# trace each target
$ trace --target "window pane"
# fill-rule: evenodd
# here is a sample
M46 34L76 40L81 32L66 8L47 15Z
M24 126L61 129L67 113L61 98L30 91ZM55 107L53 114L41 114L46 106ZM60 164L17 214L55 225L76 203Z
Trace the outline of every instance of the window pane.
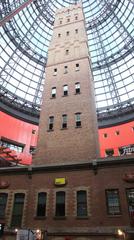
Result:
M56 195L56 216L65 216L65 192L57 192Z
M121 213L120 208L119 194L118 190L114 189L112 190L106 190L107 206L108 214L115 215L117 215Z
M3 218L5 215L5 211L7 202L8 194L6 193L0 193L0 218Z
M132 189L127 189L126 192L127 194L128 208L130 218L130 222L132 227L134 226L134 188L130 188Z
M85 191L78 191L77 194L77 216L87 216L87 192Z
M63 89L64 87L64 91L67 91L68 90L68 86L66 85L64 85Z
M46 214L46 202L47 194L43 192L42 192L38 194L38 198L37 209L37 216L45 216Z
M16 193L14 198L14 202L12 215L11 226L17 227L21 227L22 218L23 214L23 210L24 204L25 194L21 193Z

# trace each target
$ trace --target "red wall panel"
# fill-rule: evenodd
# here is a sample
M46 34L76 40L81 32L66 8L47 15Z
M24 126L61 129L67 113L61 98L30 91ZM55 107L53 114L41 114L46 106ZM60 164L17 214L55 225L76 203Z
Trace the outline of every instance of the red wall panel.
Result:
M22 158L24 164L30 164L31 162L32 157L30 153L29 154L30 146L36 146L37 144L37 138L38 126L28 123L25 122L15 118L2 112L0 112L0 138L3 137L7 138L8 139L25 145L23 153L18 153L19 157ZM32 130L35 130L35 134L32 134Z
M38 126L22 121L13 117L2 112L0 112L0 137L4 137L11 140L25 145L23 153L17 153L18 157L22 159L23 164L31 164L32 158L31 154L29 153L30 149L30 146L36 146L37 144ZM105 157L105 149L109 149L113 148L114 150L114 154L115 156L119 155L118 150L118 148L122 146L126 146L130 144L134 144L134 121L131 121L131 122L107 128L101 129L99 129L99 133L100 149L101 157ZM119 131L119 135L116 135L116 131ZM106 139L104 136L105 132L107 135ZM35 134L32 134L33 130L35 130Z
M134 144L134 131L133 129L134 125L134 121L131 121L131 122L123 124L121 124L117 126L109 127L110 128L99 129L99 139L100 143L101 157L104 157L105 155L105 149L108 149L113 148L114 150L115 156L119 155L118 150L119 147L126 146L130 144ZM119 131L119 135L116 135L116 131ZM105 139L104 134L107 133L107 137Z

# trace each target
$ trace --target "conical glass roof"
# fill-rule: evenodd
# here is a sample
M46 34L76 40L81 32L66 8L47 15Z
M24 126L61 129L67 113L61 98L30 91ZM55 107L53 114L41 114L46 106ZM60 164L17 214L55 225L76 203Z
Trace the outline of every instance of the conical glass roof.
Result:
M0 9L1 25L0 30L1 32L0 43L0 104L1 108L7 109L12 113L13 110L16 114L22 113L30 119L31 116L37 118L39 115L42 93L45 80L45 66L47 58L47 51L52 34L55 14L56 9L69 6L78 2L71 0L63 1L65 0L33 0L26 1L22 0L2 0L0 4ZM133 0L83 0L82 3L84 13L88 38L89 51L91 58L95 89L97 111L99 120L109 119L114 116L123 115L127 113L133 113L134 107L134 62L133 58L134 52L134 4Z

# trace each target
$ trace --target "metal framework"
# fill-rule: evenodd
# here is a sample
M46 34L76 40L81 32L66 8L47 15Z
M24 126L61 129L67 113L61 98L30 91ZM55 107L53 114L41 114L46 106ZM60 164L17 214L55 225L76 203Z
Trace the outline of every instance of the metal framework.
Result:
M43 88L45 77L45 68L47 60L47 52L52 33L56 8L67 7L78 2L73 0L11 0L1 0L0 7L1 44L0 51L1 56L0 63L0 107L7 105L9 107L18 111L18 115L23 112L31 117L38 118L39 114ZM134 112L134 85L133 64L134 40L133 36L134 32L133 0L83 0L82 3L85 16L89 48L92 64L92 68L94 80L98 121L109 120L121 115L123 116Z

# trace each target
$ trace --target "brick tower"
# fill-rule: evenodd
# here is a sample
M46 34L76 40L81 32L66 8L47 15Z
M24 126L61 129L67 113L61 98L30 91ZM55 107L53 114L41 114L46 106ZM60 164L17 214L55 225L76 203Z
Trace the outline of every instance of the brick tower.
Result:
M63 8L57 11L56 14L52 38L48 53L48 59L46 69L46 77L43 97L43 101L40 119L39 130L39 135L37 147L37 151L33 160L33 164L37 165L61 163L76 163L86 161L99 157L98 132L94 93L93 82L90 64L90 59L88 51L87 39L85 27L84 17L81 4L77 4L67 8Z

